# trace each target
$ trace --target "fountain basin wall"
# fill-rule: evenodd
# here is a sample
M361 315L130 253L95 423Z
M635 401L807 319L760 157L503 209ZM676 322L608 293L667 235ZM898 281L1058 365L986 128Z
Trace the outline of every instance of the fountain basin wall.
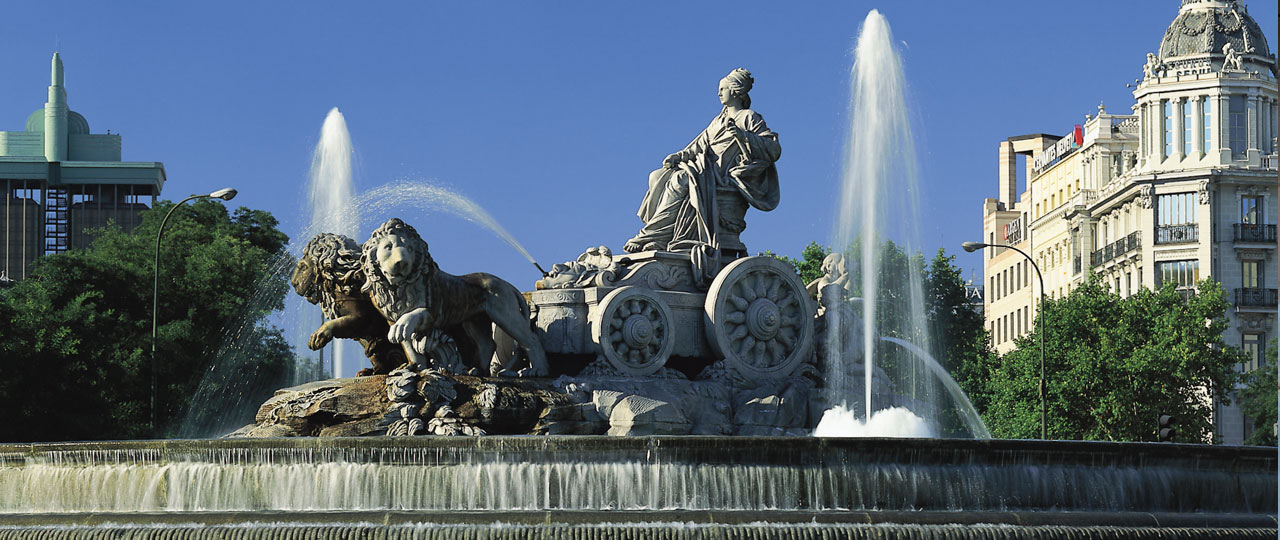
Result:
M1168 444L981 440L851 439L721 437L552 437L191 440L0 445L0 515L111 512L282 512L499 510L503 511L758 510L818 512L864 511L1001 512L1049 511L1276 515L1276 453L1272 449Z

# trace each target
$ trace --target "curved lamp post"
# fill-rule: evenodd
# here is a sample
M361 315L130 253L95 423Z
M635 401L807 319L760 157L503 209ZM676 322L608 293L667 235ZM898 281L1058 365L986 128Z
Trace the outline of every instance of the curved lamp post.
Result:
M1040 372L1039 391L1041 422L1041 438L1047 440L1046 382L1045 373L1045 363L1044 316L1043 303L1045 296L1043 278L1039 268L1031 257L1021 250L1013 246L1001 244L992 244L980 242L964 242L961 247L967 252L973 252L986 247L995 247L1012 249L1023 256L1035 269L1040 286L1040 307L1039 314L1041 321L1037 325L1039 333L1040 349Z
M234 188L224 188L208 194L199 194L189 196L173 206L163 219L157 232L154 271L153 298L153 323L151 345L151 396L150 405L151 427L153 434L156 426L156 409L155 405L157 392L157 373L156 351L158 323L158 296L159 262L161 239L165 225L174 210L191 200L202 198L216 198L229 201L236 196L237 192Z

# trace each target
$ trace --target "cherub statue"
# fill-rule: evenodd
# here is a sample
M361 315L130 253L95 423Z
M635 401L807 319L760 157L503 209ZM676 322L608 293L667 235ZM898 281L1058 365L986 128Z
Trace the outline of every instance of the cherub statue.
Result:
M852 297L853 287L845 256L841 253L831 253L824 258L821 268L824 273L822 277L811 282L806 286L806 290L817 298L820 311L825 311L825 309L839 302Z

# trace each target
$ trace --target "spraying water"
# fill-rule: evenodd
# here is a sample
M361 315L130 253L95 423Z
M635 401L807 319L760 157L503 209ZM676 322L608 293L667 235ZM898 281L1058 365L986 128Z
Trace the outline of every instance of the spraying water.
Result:
M857 238L859 268L853 270L860 278L862 336L873 336L862 340L864 362L863 417L868 422L876 411L873 405L873 363L885 357L876 355L879 342L874 336L893 336L907 340L923 350L930 350L922 271L916 264L907 264L904 292L891 298L881 298L882 272L902 272L901 268L884 269L881 255L887 232L892 231L899 246L909 255L919 251L919 236L913 216L919 215L916 154L908 113L904 72L888 23L878 11L872 10L863 22L856 45L850 83L849 123L839 211L833 238L834 250L848 249ZM936 398L930 394L936 375L908 357L884 366L899 391L930 411L914 411L936 421ZM857 410L845 397L855 394L855 381L847 381L846 367L834 361L828 367L829 404L848 410ZM883 274L898 280L897 274Z
M418 210L446 212L486 228L518 252L532 264L537 265L536 261L524 247L482 207L467 197L446 187L422 181L402 181L377 187L356 197L355 204L372 215L386 214L391 208L409 206Z
M352 165L353 147L345 119L337 107L329 111L322 126L320 139L315 148L310 173L309 201L311 205L311 218L308 233L301 237L303 242L318 233L327 232L358 238L359 220L358 206L353 201L353 169ZM343 338L332 341L333 376L343 377L348 343ZM305 310L311 313L311 317L302 317L301 320L316 320L317 308L309 306Z

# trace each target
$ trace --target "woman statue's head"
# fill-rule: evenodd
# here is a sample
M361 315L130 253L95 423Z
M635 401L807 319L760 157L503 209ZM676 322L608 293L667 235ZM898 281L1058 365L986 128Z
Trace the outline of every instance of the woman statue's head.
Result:
M742 68L736 68L723 78L720 82L721 87L728 90L730 98L739 101L742 108L750 108L751 102L749 94L754 82L750 72ZM722 103L727 104L727 100L722 98Z

